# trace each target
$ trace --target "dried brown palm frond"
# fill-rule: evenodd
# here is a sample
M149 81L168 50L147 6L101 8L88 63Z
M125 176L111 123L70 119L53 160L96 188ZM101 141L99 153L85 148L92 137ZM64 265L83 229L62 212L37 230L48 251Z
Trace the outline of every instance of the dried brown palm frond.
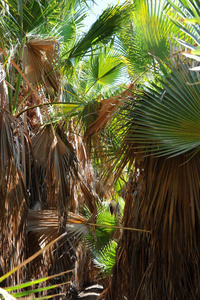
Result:
M42 239L38 242L45 243L48 238L48 242L49 242L54 239L55 239L56 235L58 235L59 224L59 220L58 211L56 210L30 210L29 209L27 218L28 222L27 224L28 228L28 232L39 233L41 238ZM77 227L80 227L80 231L83 235L86 232L88 232L86 227L87 219L86 220L83 216L70 212L68 212L66 229L67 231L69 227L71 232L75 231L77 235L79 231Z
M9 112L3 109L0 109L0 149L1 153L0 158L0 183L4 178L8 180L8 175L10 171L10 166L12 162L18 171L22 171L25 177L25 163L23 153L25 153L25 149L24 136L23 131L20 125L18 120L12 116Z
M84 196L84 201L89 209L91 213L95 213L96 211L96 205L98 201L98 198L94 196L94 194L87 185L88 184L85 184L81 178L80 174L79 177L79 184L82 192Z
M9 167L12 169L10 174L7 180L2 180L1 189L1 222L0 227L1 231L0 248L0 255L1 259L0 274L2 275L7 272L25 259L26 255L26 245L27 241L26 234L26 227L27 205L28 201L26 193L26 190L23 179L20 174L16 172L16 170L13 165ZM25 269L21 274L16 274L10 277L5 285L13 283L14 284L22 282L24 277L28 276L28 275ZM6 192L2 190L6 188Z
M51 126L47 126L38 132L32 139L34 157L35 157L37 171L36 176L38 180L41 196L41 207L39 204L39 209L52 209L57 211L55 216L56 222L55 220L52 228L47 221L46 230L42 233L44 229L44 221L43 224L43 228L39 227L38 232L29 231L29 240L31 244L35 241L36 250L58 234L62 234L66 229L66 223L69 205L73 197L73 187L77 177L77 161L76 154L71 144L67 139L66 135L62 132L62 128L53 129ZM75 250L69 236L64 243L62 239L55 248L49 250L47 255L43 258L48 266L46 271L51 272L59 272L74 266ZM32 186L34 186L34 176L32 176Z
M27 141L21 125L18 120L11 115L7 110L1 109L0 112L0 149L1 153L0 158L0 188L1 192L0 211L1 223L4 224L4 211L6 208L5 203L9 198L10 193L15 189L18 183L20 187L23 195L21 199L11 200L15 202L8 203L9 207L7 209L18 204L20 205L25 196L24 192L26 188L26 165L28 162L27 158L29 151L29 144Z
M122 104L119 98L120 98L120 96L117 96L109 98L102 100L101 101L101 108L100 108L98 117L95 122L91 125L86 134L86 137L90 135L96 134L99 130L102 130L113 117L113 115L116 111L121 104L122 106Z
M84 234L88 234L89 230L87 224L86 225L87 220L82 216L69 212L68 213L67 222L66 227L64 232L67 232L67 235L56 244L54 248L50 249L43 258L39 257L39 259L47 260L47 263L50 258L51 266L49 263L48 270L53 270L53 272L62 271L70 268L74 268L74 266L76 259L76 250L77 244L80 240L80 237ZM58 237L59 233L60 224L59 219L59 214L57 210L38 210L40 211L29 210L28 215L28 223L27 227L29 234L29 245L32 254L42 248L47 244Z
M29 154L30 150L30 145L26 138L21 125L18 120L11 115L8 111L1 109L0 114L0 149L1 153L0 158L0 224L1 231L0 248L1 262L0 273L2 274L10 270L10 268L15 266L24 259L26 251L26 245L27 241L26 236L26 222L27 206L29 205L29 201L26 189L28 185L27 178L27 172L26 167L30 162L30 158ZM21 275L18 274L13 277L12 276L8 279L16 283L22 281L24 276L28 276L25 270Z
M101 161L101 167L104 171L110 169L112 159L114 155L118 149L118 138L119 126L116 122L117 116L120 109L123 105L124 101L127 101L128 98L133 97L134 84L130 84L125 91L120 94L114 96L110 98L101 100L100 105L101 103L100 109L95 113L99 115L94 122L89 126L85 134L84 139L87 146L87 151L91 157L91 153L96 158L96 162L98 165Z
M96 211L96 204L98 204L101 198L109 197L108 189L103 185L103 181L93 167L93 165L83 138L78 134L81 129L75 123L73 125L71 121L69 130L70 134L69 139L75 149L78 161L78 178L77 183L74 187L74 197L75 199L73 207L69 207L71 211L76 211L77 208L79 212L82 212L82 209L85 203L92 214Z
M165 157L161 158L146 157L143 162L140 161L136 162L137 171L135 175L134 181L130 182L129 188L127 191L126 208L124 214L124 225L142 228L148 228L153 234L148 235L126 232L123 233L123 243L118 250L117 258L115 267L113 271L113 278L106 299L120 299L118 295L125 296L129 299L133 298L142 299L158 299L158 295L162 295L162 299L197 299L199 294L200 263L199 248L200 207L198 199L198 195L200 191L200 171L198 167L200 160L199 154L189 161L187 156L181 156L169 159ZM116 274L123 274L123 286L120 282L120 277Z
M135 89L134 84L130 84L125 91L120 94L113 97L101 100L101 106L99 112L98 118L95 121L86 132L86 137L88 137L94 135L98 132L105 128L105 127L108 123L113 117L114 114L123 103L123 101L127 99L127 97L132 97L133 95L132 91Z
M77 176L76 165L76 155L74 150L71 144L66 140L68 139L63 140L57 132L52 130L51 126L48 126L38 132L32 139L34 154L38 165L39 179L40 184L43 186L44 191L44 195L42 195L42 202L49 208L58 208L61 210L65 209L65 214L70 201L70 181Z
M52 38L50 39L45 39L41 40L31 39L27 41L25 47L23 57L23 63L25 71L25 75L29 81L32 85L36 85L43 82L47 88L52 87L57 93L59 89L59 84L60 78L59 74L55 68L58 60L57 49L58 44L57 40Z

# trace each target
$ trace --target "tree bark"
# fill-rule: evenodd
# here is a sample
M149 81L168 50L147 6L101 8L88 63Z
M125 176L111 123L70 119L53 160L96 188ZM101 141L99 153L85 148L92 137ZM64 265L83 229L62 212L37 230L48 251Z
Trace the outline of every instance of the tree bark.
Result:
M152 231L151 234L130 231L124 230L121 241L118 248L115 265L113 269L113 275L105 299L108 300L126 299L131 300L151 300L161 299L163 300L198 299L200 294L200 261L199 257L200 241L199 236L200 232L200 203L199 199L200 191L200 154L193 157L181 155L173 158L161 157L162 158L145 157L143 161L136 160L134 177L129 180L127 190L126 201L123 222L124 227L133 227Z

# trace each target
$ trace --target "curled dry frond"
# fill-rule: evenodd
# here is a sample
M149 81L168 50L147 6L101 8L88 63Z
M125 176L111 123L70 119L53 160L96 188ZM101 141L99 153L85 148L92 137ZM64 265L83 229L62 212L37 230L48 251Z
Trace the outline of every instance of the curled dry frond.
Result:
M25 73L25 75L29 81L32 85L36 85L44 83L46 88L52 87L57 93L59 89L59 84L60 78L59 73L56 69L56 65L58 61L58 55L57 51L58 43L56 39L50 39L42 39L44 40L31 39L26 42L24 51L23 58L22 57Z
M132 91L134 90L134 84L130 84L125 91L120 94L113 97L101 100L101 106L99 110L99 114L97 119L92 123L86 134L86 137L94 135L105 128L109 121L113 118L114 114L123 103L123 101L127 101L127 97L132 97L133 95Z
M52 127L48 126L41 130L34 136L32 140L35 157L38 165L38 170L40 174L40 182L46 183L46 187L47 191L51 193L50 190L55 187L53 194L49 195L49 200L48 207L59 207L60 209L67 208L70 200L70 188L69 179L77 176L76 162L77 160L75 152L71 144L67 140L64 136L59 135L56 131L52 131Z

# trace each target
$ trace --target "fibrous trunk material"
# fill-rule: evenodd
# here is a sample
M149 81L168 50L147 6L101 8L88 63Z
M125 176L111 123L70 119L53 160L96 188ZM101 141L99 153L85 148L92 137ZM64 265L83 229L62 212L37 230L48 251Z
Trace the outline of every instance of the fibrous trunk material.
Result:
M129 300L152 300L161 299L163 300L198 299L200 294L200 261L199 257L200 239L200 154L193 157L185 155L180 155L172 158L162 157L157 158L153 157L146 157L135 161L134 173L130 179L127 187L126 200L123 222L123 226L149 230L149 233L124 230L118 249L112 278L106 296L106 300L128 299Z

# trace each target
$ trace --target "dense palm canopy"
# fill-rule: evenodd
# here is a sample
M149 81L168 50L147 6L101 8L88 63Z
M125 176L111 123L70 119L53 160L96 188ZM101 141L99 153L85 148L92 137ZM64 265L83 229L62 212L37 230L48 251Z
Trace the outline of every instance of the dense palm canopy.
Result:
M13 268L29 255L36 251L65 231L68 208L72 212L78 210L83 212L83 206L85 202L93 217L97 213L96 203L104 195L101 191L101 187L93 189L92 182L97 181L80 134L81 128L72 117L80 114L79 121L84 115L84 108L91 99L88 93L95 99L103 86L108 86L116 80L122 64L120 60L112 50L112 42L115 32L120 29L122 21L128 12L127 5L111 7L106 10L102 14L86 33L81 33L80 28L88 7L86 2L72 1L36 1L12 1L0 3L1 11L1 108L0 134L1 168L1 185L0 189L1 197L1 275ZM76 256L75 247L77 239L74 235L69 233L68 237L58 245L53 253L53 248L43 257L39 257L37 262L31 266L32 276L37 276L73 268ZM43 224L43 213L34 223L28 209L49 213L49 227L47 221L45 231ZM12 284L21 282L24 278L31 279L29 271L24 270L18 275L12 275L6 282ZM82 218L72 217L71 223L84 222ZM94 75L94 68L99 63L99 71ZM57 222L50 216L57 213ZM104 43L108 45L108 49L101 50ZM97 83L98 89L95 94L94 87ZM94 61L94 67L89 70L88 66L92 65ZM37 263L45 261L37 268ZM109 80L105 80L106 75Z
M61 234L60 240L29 266L31 273L25 269L7 279L7 284L13 285L22 281L70 270L62 281L73 281L80 289L98 278L107 287L102 296L109 299L198 299L200 291L199 281L200 271L199 244L200 208L199 194L200 189L199 154L199 86L200 2L193 0L175 1L137 0L107 8L86 33L81 32L82 22L89 7L87 1L32 1L0 1L1 36L0 111L0 226L1 276L18 265L30 255L44 248ZM69 289L67 285L60 290L66 294ZM104 279L112 273L110 279Z

